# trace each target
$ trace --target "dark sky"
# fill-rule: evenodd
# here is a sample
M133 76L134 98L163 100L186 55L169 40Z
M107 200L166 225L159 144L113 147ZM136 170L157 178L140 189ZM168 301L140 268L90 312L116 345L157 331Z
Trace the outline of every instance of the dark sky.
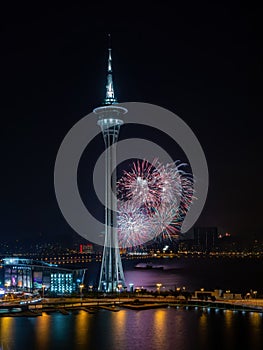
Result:
M74 233L62 216L56 202L53 184L53 172L56 155L60 144L69 129L102 101L104 94L107 40L107 32L112 33L114 76L119 102L147 102L164 107L179 115L193 130L203 147L208 163L210 178L209 192L206 204L197 224L201 225L218 226L220 231L248 237L262 236L262 172L261 139L262 131L260 126L262 85L262 48L260 40L261 21L259 8L236 5L192 5L188 2L173 9L152 4L144 8L125 3L125 7L114 8L108 5L79 7L75 5L51 8L13 7L2 8L0 33L1 47L1 179L0 234L3 239L36 237L41 233L46 236L61 239Z

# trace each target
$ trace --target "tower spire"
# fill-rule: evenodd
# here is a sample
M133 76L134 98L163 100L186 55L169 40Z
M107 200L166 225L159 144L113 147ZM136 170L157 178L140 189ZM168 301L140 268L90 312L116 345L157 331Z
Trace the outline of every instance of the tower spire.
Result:
M104 100L104 104L106 105L110 105L112 104L117 103L117 99L115 98L114 91L113 83L112 68L112 63L111 50L112 52L111 45L111 36L112 35L108 34L109 41L108 48L108 60L107 77L106 92L106 96Z

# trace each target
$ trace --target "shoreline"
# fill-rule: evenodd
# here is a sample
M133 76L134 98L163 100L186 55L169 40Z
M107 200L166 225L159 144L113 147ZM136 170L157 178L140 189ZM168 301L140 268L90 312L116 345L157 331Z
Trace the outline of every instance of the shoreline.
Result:
M90 314L94 314L100 310L106 310L110 312L114 312L127 309L138 311L161 308L171 308L190 310L213 310L217 311L222 310L227 310L245 313L248 312L255 312L263 314L263 299L262 301L262 305L245 303L244 301L238 301L234 302L226 301L214 301L192 300L185 301L187 300L159 301L148 301L140 299L137 299L132 302L131 300L122 301L118 300L113 300L106 302L101 302L96 304L87 302L72 304L54 305L54 303L48 307L48 304L44 305L40 308L39 305L35 305L35 308L21 310L21 311L0 312L0 318L5 317L37 317L41 316L45 313L50 314L58 312L66 316L75 311L84 311Z

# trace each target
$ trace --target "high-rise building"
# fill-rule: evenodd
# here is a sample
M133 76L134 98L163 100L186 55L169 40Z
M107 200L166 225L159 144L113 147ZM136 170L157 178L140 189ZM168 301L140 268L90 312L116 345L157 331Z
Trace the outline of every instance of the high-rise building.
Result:
M195 248L203 252L207 252L213 250L217 247L218 239L218 231L217 227L195 227L194 230L194 244Z
M108 48L108 65L107 74L106 95L103 106L99 107L94 110L94 113L98 115L98 124L101 128L105 145L105 237L103 255L98 290L106 292L113 292L126 287L122 264L119 249L117 231L117 218L116 213L117 209L116 196L116 148L120 127L123 123L122 116L127 113L127 109L118 105L115 97L113 84L111 48Z

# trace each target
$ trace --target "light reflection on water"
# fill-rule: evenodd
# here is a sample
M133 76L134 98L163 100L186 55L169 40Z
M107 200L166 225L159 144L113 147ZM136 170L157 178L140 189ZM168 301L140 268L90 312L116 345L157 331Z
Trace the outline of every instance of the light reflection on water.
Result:
M77 346L84 345L88 340L87 338L90 333L90 315L86 312L82 310L83 311L80 311L75 319L75 343Z
M224 334L225 338L225 341L227 341L229 345L229 347L234 348L234 340L236 335L235 334L236 330L233 330L232 328L233 320L235 316L234 312L231 310L225 310L224 315L224 326L225 330Z
M206 340L207 342L206 337L208 334L208 321L207 317L208 315L204 312L199 315L198 326L198 341L200 345L200 348L205 348Z
M120 311L115 313L111 313L111 316L114 327L112 327L112 335L113 339L118 339L118 342L121 344L125 344L125 327L127 327L127 314L126 310L122 310Z
M164 344L165 344L167 337L166 333L167 329L166 322L167 321L166 314L166 310L162 309L157 309L153 316L153 332L155 336L155 340L157 344L160 344L160 349L163 343Z
M33 326L37 331L35 332L36 340L36 344L38 344L38 348L39 350L43 350L48 349L49 345L50 336L50 332L51 316L43 312L42 317L37 317L37 319L35 321L35 328L33 324Z
M13 342L13 338L15 334L15 319L14 319L10 317L2 317L4 318L0 318L0 349L3 350L4 350L4 348L5 344L12 344Z
M263 315L255 312L250 312L249 314L249 318L250 322L252 325L250 332L251 342L251 349L252 349L258 345L261 341L262 346L263 344L262 340L263 328Z
M103 309L94 314L90 314L85 311L74 312L68 315L64 315L57 313L31 318L19 317L15 318L5 317L0 318L0 349L8 350L25 349L33 350L74 349L103 349L118 350L125 349L129 350L146 349L155 350L159 349L166 350L174 349L179 350L203 350L220 348L233 350L238 348L261 349L263 340L263 317L259 314L234 312L229 310L216 312L212 310L185 310L181 308L177 309L171 307L167 309L163 308L157 309L136 311L124 309L118 312L111 312Z

